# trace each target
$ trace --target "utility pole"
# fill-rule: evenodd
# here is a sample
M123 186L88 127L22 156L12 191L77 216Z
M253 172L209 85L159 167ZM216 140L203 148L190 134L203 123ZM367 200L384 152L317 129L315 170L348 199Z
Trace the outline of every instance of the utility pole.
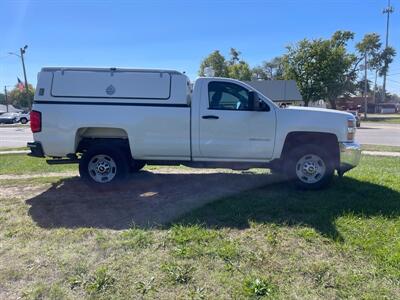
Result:
M8 87L4 86L5 101L6 108L6 112L8 112L9 111L8 106L8 99L7 92L7 88Z
M388 46L389 34L389 28L390 14L394 12L394 10L392 6L391 5L390 0L388 0L388 6L383 11L384 14L387 14L386 31L386 39L385 48L386 50ZM382 95L382 102L385 102L386 98L386 85L387 67L387 63L385 60L385 67L384 65L385 71L383 80Z
M29 95L29 91L27 79L25 66L24 59L24 55L28 46L26 45L22 48L20 48L20 55L22 63L23 69L24 79L25 83L25 87L27 96Z
M367 53L365 53L364 60L365 60L364 63L365 78L364 79L364 118L366 121L367 117L367 111L368 107L367 94L368 89L367 86L368 82L367 77L367 68L368 70L367 61Z
M29 45L26 45L22 48L20 48L20 54L18 54L13 52L9 52L8 54L17 56L18 57L21 59L23 70L24 80L26 95L26 97L29 97L29 91L27 78L26 73L26 71L24 59L24 55L28 46ZM30 103L30 106L32 106L32 103Z

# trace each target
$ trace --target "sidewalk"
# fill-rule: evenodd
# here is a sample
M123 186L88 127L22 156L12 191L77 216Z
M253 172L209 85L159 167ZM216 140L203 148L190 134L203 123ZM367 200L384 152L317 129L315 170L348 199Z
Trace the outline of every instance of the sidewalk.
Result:
M26 154L30 153L30 150L7 150L5 151L0 151L0 155L13 154Z
M377 156L396 157L400 157L400 152L393 152L375 151L362 151L363 156L364 155Z

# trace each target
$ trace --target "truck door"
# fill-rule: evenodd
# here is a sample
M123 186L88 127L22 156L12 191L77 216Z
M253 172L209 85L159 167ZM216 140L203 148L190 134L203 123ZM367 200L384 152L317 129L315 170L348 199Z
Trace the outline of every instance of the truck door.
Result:
M234 82L219 80L208 81L203 90L200 107L199 134L199 150L201 158L213 160L217 159L238 160L261 160L271 158L273 153L276 122L274 109L270 107L265 108L263 111L250 109L249 96L249 89Z

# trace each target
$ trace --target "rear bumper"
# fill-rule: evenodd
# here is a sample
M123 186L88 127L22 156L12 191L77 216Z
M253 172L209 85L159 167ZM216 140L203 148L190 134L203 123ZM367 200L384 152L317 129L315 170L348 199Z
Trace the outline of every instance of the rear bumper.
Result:
M38 157L45 157L45 155L42 146L40 142L28 142L27 145L28 149L29 147L31 151L32 152L28 154L29 156Z
M358 143L350 142L341 142L343 143L339 143L340 151L340 163L338 172L341 175L358 165L361 157L361 147Z

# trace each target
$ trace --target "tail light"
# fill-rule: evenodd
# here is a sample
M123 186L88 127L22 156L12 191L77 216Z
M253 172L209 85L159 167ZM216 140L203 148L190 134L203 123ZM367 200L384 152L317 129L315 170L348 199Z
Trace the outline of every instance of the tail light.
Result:
M42 125L41 122L41 112L32 110L30 113L30 122L31 130L33 133L40 132L41 130Z

